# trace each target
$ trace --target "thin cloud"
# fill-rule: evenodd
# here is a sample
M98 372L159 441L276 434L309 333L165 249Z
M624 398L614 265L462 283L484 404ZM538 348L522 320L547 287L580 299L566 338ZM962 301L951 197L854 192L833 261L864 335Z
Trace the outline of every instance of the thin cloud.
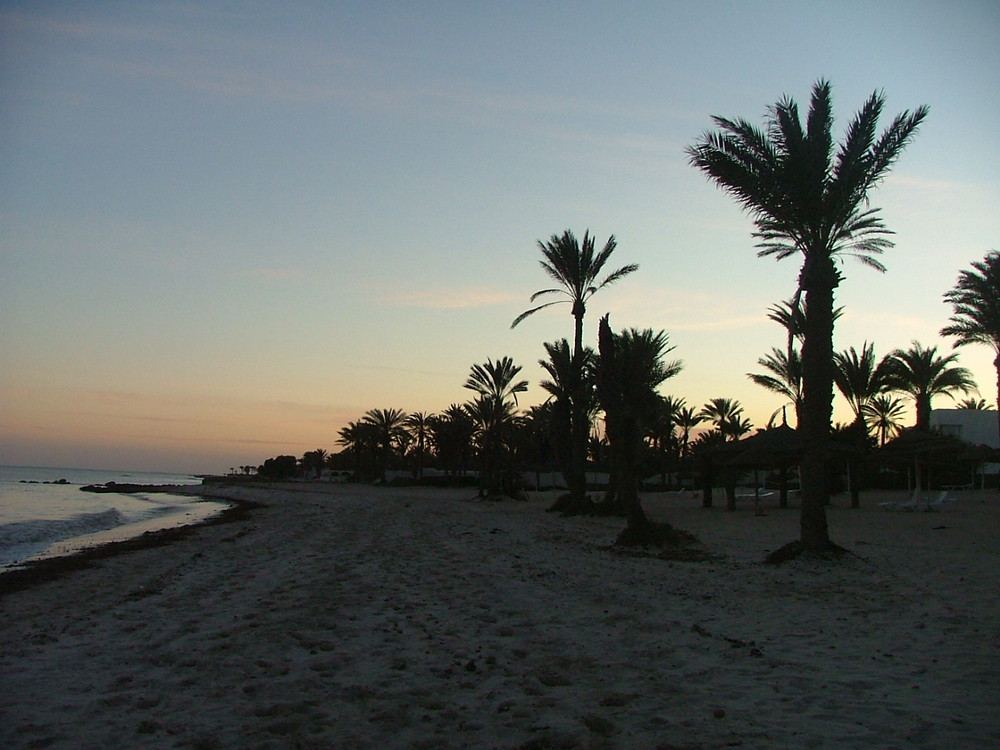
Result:
M248 279L264 283L288 283L312 285L316 283L315 279L306 275L300 268L269 268L264 267L239 271L227 275L232 278L241 279Z
M378 300L385 305L396 307L447 310L477 308L506 304L519 298L512 293L480 288L447 289L443 288L402 291L383 290L379 294Z

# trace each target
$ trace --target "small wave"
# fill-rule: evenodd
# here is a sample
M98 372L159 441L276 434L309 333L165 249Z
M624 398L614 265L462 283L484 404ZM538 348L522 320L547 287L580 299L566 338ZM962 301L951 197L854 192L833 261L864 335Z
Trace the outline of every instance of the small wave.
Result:
M37 520L17 522L0 526L0 549L22 545L34 545L58 541L118 527L130 522L129 518L116 509L112 508L98 513L84 514L70 518L57 520Z

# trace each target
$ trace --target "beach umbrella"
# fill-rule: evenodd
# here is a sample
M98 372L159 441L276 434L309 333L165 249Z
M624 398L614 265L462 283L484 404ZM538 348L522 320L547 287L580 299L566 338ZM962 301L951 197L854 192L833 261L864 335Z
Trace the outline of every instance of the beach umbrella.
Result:
M758 469L763 468L774 468L779 470L779 507L787 507L788 494L787 481L787 470L800 462L803 449L802 440L798 432L785 424L758 432L735 443L733 450L728 459L730 466L753 468L755 493L759 497L759 482Z
M955 437L935 432L923 431L914 427L905 429L896 437L877 450L880 458L886 461L896 461L902 463L913 462L915 481L914 492L922 491L922 468L928 468L935 463L954 463L966 444Z
M958 456L958 460L971 463L971 488L975 490L976 480L976 476L980 467L985 463L1000 463L1000 450L984 444L968 445ZM985 485L985 472L981 472L980 488L982 489Z
M731 465L763 468L793 465L801 459L803 447L801 438L796 430L786 425L780 425L757 433L732 444L728 461Z

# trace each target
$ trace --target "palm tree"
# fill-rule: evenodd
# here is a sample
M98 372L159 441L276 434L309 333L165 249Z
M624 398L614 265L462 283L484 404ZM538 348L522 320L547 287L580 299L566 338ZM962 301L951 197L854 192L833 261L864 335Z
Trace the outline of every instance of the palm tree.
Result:
M302 467L305 472L313 472L316 479L320 479L327 457L327 451L323 449L315 449L317 450L307 452L302 456L301 463Z
M783 354L773 348L772 353L759 360L759 364L772 372L772 376L747 374L755 383L789 398L795 409L797 426L801 420L802 396L802 368L801 355L797 345L801 345L806 329L806 306L799 293L792 298L778 303L768 309L768 318L785 328L787 338L786 350ZM833 310L833 320L837 321L844 309L840 307ZM771 418L772 423L778 412L777 409Z
M647 434L654 452L661 479L661 485L667 486L667 474L679 460L681 447L679 436L675 434L679 410L684 406L684 399L671 396L659 396L658 401L648 427Z
M965 367L953 366L957 359L957 354L953 353L947 356L938 355L936 346L925 348L917 341L913 341L910 348L906 350L897 349L889 355L887 366L890 374L891 389L906 393L913 398L916 415L916 428L921 431L929 431L932 397L939 395L948 395L953 397L956 392L968 393L977 389L970 373Z
M878 209L869 207L868 194L887 173L928 113L926 106L900 115L877 138L876 130L884 105L884 95L874 92L854 118L835 154L830 83L822 80L815 83L804 128L795 101L785 96L769 109L764 131L743 119L712 118L719 131L707 133L687 151L691 162L739 202L755 221L760 256L773 256L779 260L799 254L803 257L796 296L805 295L806 312L802 351L803 409L799 429L805 448L801 466L800 542L783 550L775 559L804 550L813 554L831 550L825 508L829 495L825 477L827 440L832 421L834 292L843 278L835 263L842 256L852 256L876 270L885 270L876 257L892 245Z
M956 403L956 409L967 410L984 411L993 410L993 406L987 403L985 399L981 398L968 397Z
M594 351L585 347L578 358L572 353L566 338L554 343L544 343L549 359L539 360L540 364L549 375L549 379L542 382L541 387L549 394L552 405L557 447L569 494L568 502L558 505L561 510L575 512L583 510L586 503L586 471L587 449L592 417L596 407L593 379Z
M575 330L571 364L581 369L571 379L582 384L586 379L583 369L586 365L583 344L583 323L588 301L599 290L638 270L638 264L629 264L609 272L600 278L617 245L615 237L611 236L600 251L595 252L595 240L586 230L581 243L568 228L561 236L553 234L547 243L537 242L543 257L539 262L543 270L558 286L538 291L531 296L530 302L551 295L561 295L562 299L553 300L527 310L514 319L511 328L541 309L565 302L571 303ZM581 484L578 480L581 465L585 468L589 430L574 429L570 451L575 468L571 470L573 478L567 477L570 491L570 504L584 503L585 481Z
M544 271L557 283L557 287L541 290L531 295L530 302L535 302L538 298L554 294L564 295L565 299L554 300L530 309L520 314L511 324L511 329L539 310L561 303L568 302L572 304L572 313L575 322L574 355L579 356L583 347L583 322L589 298L599 290L638 270L638 264L629 264L608 273L602 280L598 280L617 245L613 234L608 240L601 251L595 254L595 241L586 230L581 243L568 228L561 236L553 234L547 243L537 242L544 257L539 263Z
M376 426L367 422L350 421L347 425L339 430L337 443L344 446L346 451L353 456L355 477L360 478L368 474L366 464L370 463L366 459L371 455L377 454L378 435Z
M616 485L614 489L616 500L625 510L629 525L619 538L620 543L642 543L656 527L645 514L638 496L638 466L643 439L660 398L656 390L661 383L681 371L681 361L664 362L662 357L671 351L666 333L662 331L628 329L619 334L613 334L606 314L601 320L599 332L599 356L597 372L597 393L605 418L606 429L612 455L612 462Z
M771 374L747 373L752 382L786 398L794 405L797 425L801 417L802 396L801 379L802 371L800 355L794 347L789 347L785 352L777 348L772 348L771 353L759 359L757 363Z
M768 318L782 326L786 330L790 341L794 340L801 341L805 331L805 312L800 295L785 301L781 301L768 309Z
M404 425L409 431L416 443L414 451L417 462L417 477L422 479L424 464L427 453L427 448L431 439L431 427L432 415L426 412L417 412L410 413L404 420Z
M719 397L711 399L698 413L701 418L712 423L725 440L736 440L751 429L751 425L743 416L743 409L738 400Z
M834 381L837 388L848 402L855 416L854 421L842 431L844 437L852 443L854 450L848 457L848 473L852 508L860 507L860 488L859 461L869 448L869 431L864 415L865 405L889 386L888 359L877 362L874 353L874 345L864 341L860 354L854 347L834 354Z
M470 374L464 386L482 396L501 402L511 399L517 404L517 394L527 390L528 384L527 380L515 381L522 368L515 365L510 357L503 357L494 362L489 358L485 364L474 364L471 368Z
M681 456L687 456L689 449L691 430L703 421L704 418L696 411L694 407L683 405L678 408L676 416L676 423L681 432L679 437Z
M897 435L902 426L901 420L905 412L905 407L901 400L888 394L878 394L871 399L861 408L868 427L877 431L880 446L884 446L888 438Z
M371 426L374 432L379 458L379 479L385 481L390 456L398 449L403 441L409 439L405 427L406 413L399 409L390 408L386 409L372 409L366 412L361 422Z
M466 405L467 410L477 424L483 463L481 494L491 497L498 496L502 490L497 466L503 450L505 434L516 416L517 394L527 390L528 380L515 380L522 369L509 357L503 357L494 362L488 358L487 363L473 365L464 387L479 395L474 401Z
M873 344L864 342L860 353L853 347L833 355L835 384L840 392L848 402L857 420L864 422L864 407L874 398L887 390L890 384L889 359L884 357L881 361L876 361Z
M941 335L957 337L955 347L976 343L991 346L996 356L994 362L997 379L997 403L1000 407L1000 253L991 250L982 261L972 263L973 270L965 270L961 272L954 288L944 295L946 301L952 304L953 310L949 325L942 329ZM1000 413L998 413L998 435L1000 435Z
M469 459L475 428L473 421L465 407L459 404L452 404L439 415L434 415L431 420L431 429L434 443L437 447L438 457L446 471L450 471L454 474L463 475L468 467Z

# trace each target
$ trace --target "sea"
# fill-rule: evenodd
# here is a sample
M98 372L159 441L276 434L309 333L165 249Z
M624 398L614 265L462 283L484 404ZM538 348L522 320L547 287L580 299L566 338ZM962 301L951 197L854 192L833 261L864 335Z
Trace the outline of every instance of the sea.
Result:
M134 538L145 533L199 522L229 507L222 503L202 500L196 497L161 493L96 493L81 491L82 486L113 482L146 485L199 485L202 480L195 475L40 467L0 466L0 573L32 560L71 554L92 546Z

